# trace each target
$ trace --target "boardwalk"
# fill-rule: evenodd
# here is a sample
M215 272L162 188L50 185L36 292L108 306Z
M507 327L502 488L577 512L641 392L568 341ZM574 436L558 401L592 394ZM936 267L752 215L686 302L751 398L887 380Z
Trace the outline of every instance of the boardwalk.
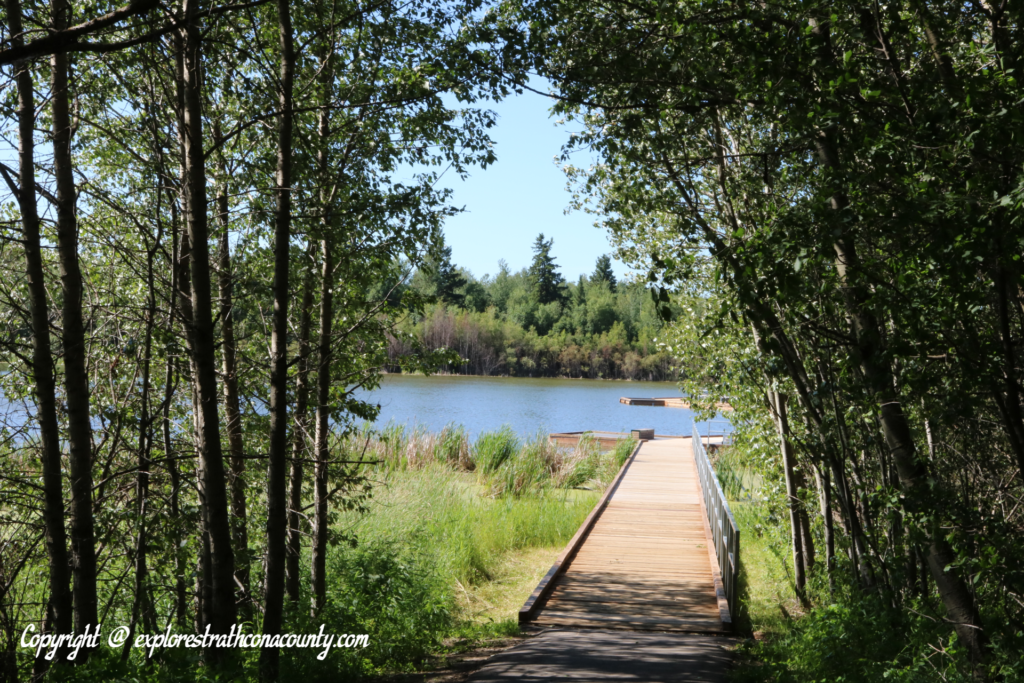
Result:
M570 679L574 683L725 683L736 640L725 637L672 633L610 631L590 629L584 631L545 630L529 640L492 658L470 677L468 683L562 683Z
M688 437L644 441L589 519L521 611L519 620L541 626L717 633L729 631L730 618L724 598L691 449Z

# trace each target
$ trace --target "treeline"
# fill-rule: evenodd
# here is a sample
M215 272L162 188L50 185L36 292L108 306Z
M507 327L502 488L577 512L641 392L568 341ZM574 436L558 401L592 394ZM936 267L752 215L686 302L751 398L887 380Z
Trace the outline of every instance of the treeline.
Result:
M444 370L457 374L644 380L669 380L676 377L675 360L656 340L663 323L644 284L618 282L612 270L610 256L600 256L591 275L581 275L576 282L566 283L550 253L554 242L540 234L535 241L533 265L513 273L502 260L497 275L478 278L451 263L449 247L443 247L396 290L398 295L409 293L436 300L398 326L406 335L390 337L388 355L394 367L417 347L432 350L453 349L463 360L449 365Z
M0 247L0 384L5 412L0 439L0 681L56 679L279 680L282 663L311 681L341 677L339 659L316 660L314 652L207 648L200 653L170 647L148 652L129 646L137 635L164 633L306 633L314 621L335 633L350 632L331 560L342 535L331 526L336 509L360 507L368 494L354 454L338 440L355 420L373 419L377 409L352 398L353 388L373 385L389 361L386 346L402 305L366 295L400 257L416 265L452 210L436 185L439 167L464 169L493 160L485 130L493 121L471 101L505 92L475 34L476 2L357 3L340 0L125 5L9 0L2 8L0 60L5 76L6 150L0 167L4 185ZM23 648L19 639L28 626L48 638L93 634L102 622L105 637L120 625L131 631L124 649ZM392 662L386 640L360 656L373 668ZM434 365L446 355L405 355L403 364ZM392 171L401 164L412 180L398 184Z
M556 113L580 126L570 147L599 155L593 166L568 169L581 199L603 216L623 257L686 313L663 339L680 350L688 395L729 396L749 461L776 484L793 555L789 564L806 616L791 621L787 636L753 645L748 651L761 661L744 680L948 681L1021 680L1024 625L1024 429L1022 398L1024 331L1024 113L1019 71L1024 49L1020 7L936 1L878 4L812 1L795 5L719 1L666 4L525 0L507 24L509 33L531 42L539 69L557 89Z

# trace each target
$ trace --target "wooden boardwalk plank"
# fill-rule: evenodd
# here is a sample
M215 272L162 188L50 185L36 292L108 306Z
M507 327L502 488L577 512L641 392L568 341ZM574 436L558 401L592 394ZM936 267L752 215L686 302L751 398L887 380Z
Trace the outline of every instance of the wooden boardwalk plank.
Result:
M521 618L543 626L610 628L697 632L727 632L731 622L717 595L700 492L689 437L643 442L631 457L600 504L521 613Z

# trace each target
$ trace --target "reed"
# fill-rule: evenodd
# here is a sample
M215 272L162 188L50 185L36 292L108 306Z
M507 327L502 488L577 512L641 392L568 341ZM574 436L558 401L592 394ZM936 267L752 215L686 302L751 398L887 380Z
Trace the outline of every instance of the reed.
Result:
M471 446L465 427L448 423L440 433L431 433L420 425L409 428L389 422L379 430L366 430L350 435L342 447L348 452L365 453L364 457L382 471L422 470L437 463L457 472L475 472L486 494L492 497L517 496L546 489L601 488L611 479L631 452L636 442L631 440L620 442L613 452L602 452L597 441L586 433L573 448L567 448L550 443L546 434L542 432L527 440L520 439L508 424L496 431L482 433Z
M487 475L492 474L497 470L507 461L515 457L519 452L522 446L521 442L510 426L506 425L494 432L484 432L478 438L473 448L473 462L480 472Z

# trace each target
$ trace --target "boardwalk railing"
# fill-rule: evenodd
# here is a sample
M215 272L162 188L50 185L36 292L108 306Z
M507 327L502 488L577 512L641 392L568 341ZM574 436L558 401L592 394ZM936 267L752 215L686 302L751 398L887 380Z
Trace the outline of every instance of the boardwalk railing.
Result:
M693 422L691 434L692 448L717 557L726 599L732 619L736 619L737 580L738 574L740 533L721 486L711 464L696 424Z

